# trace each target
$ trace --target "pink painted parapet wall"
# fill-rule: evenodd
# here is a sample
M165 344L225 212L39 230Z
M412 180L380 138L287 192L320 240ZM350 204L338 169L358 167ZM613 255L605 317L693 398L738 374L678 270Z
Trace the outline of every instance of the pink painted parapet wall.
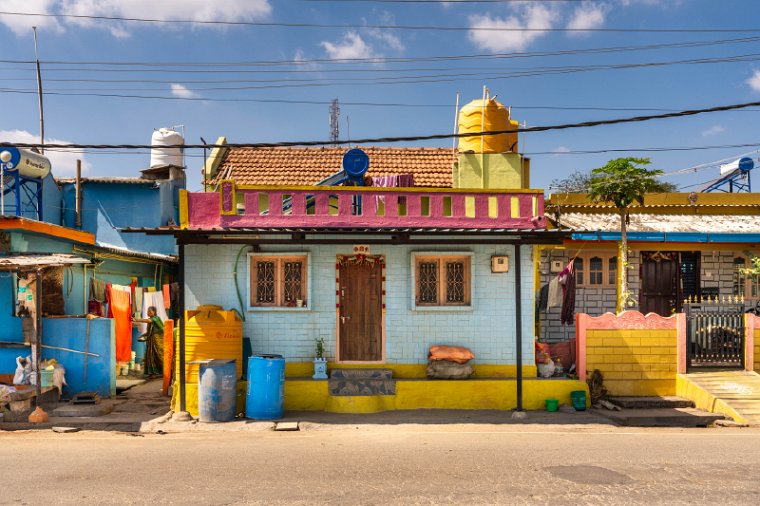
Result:
M236 188L234 184L226 182L221 184L219 192L199 193L186 193L186 209L182 210L183 225L192 228L263 227L377 227L419 227L484 229L491 228L539 229L545 227L543 192L539 190L448 190L347 187L299 187L295 188L277 187L256 187Z

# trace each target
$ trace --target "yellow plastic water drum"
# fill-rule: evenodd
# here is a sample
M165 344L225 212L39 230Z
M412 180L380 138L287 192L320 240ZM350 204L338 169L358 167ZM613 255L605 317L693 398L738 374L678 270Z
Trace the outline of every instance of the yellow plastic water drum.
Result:
M517 121L511 121L509 111L505 106L494 99L476 99L461 107L458 118L458 125L459 133L474 133L483 131L506 130L515 129L519 126ZM459 152L492 153L517 152L517 143L518 137L517 133L495 135L464 137L459 139Z
M242 377L243 361L243 323L237 312L223 310L221 306L203 305L185 312L185 344L186 382L194 384L198 382L199 365L190 362L218 359L235 359L237 379ZM179 377L179 353L176 360L175 369Z

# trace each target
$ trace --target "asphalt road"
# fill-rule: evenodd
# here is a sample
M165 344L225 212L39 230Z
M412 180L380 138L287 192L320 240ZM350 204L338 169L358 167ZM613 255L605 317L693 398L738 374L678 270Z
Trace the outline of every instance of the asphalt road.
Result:
M760 431L753 429L629 429L588 426L550 427L532 425L508 426L479 424L471 425L411 425L346 427L296 432L224 432L132 435L123 433L85 432L58 435L49 431L0 433L0 460L3 464L0 504L180 504L189 505L268 504L540 504L544 505L623 504L690 504L752 505L760 503Z

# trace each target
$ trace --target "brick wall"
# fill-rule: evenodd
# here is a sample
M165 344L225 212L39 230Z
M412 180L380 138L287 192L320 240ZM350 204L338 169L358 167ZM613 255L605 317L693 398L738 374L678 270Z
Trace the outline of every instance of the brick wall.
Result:
M605 385L611 395L626 396L657 395L675 395L676 377L680 362L686 359L678 350L685 346L679 339L679 328L685 333L684 314L666 318L655 315L643 315L636 311L626 311L618 315L604 315L598 318L580 314L577 325L579 354L578 361L580 371L588 377L597 369L603 374Z
M718 288L720 296L733 294L733 259L737 253L733 251L719 251L703 251L701 255L700 286L704 288ZM594 316L616 311L616 289L608 288L597 289L591 288L578 288L576 294L576 313L584 313ZM553 308L539 313L540 337L544 342L559 342L575 337L575 326L564 326L560 324L560 308ZM639 310L639 305L641 252L633 249L629 254L628 282L632 297L633 304L628 306L627 310ZM547 250L542 252L539 268L541 286L549 282L557 273L550 273L550 260L561 260L564 266L576 252L576 249L564 250ZM657 249L654 244L644 250L653 252ZM611 249L600 253L614 253L616 249Z
M434 247L386 246L372 245L370 254L386 256L386 304L385 323L387 364L422 364L427 362L428 346L435 344L452 344L470 347L477 357L473 364L515 364L515 269L505 274L491 274L490 259L492 255L508 255L513 268L515 255L511 246ZM321 246L263 247L263 252L309 252L309 286L308 308L283 308L278 310L246 311L245 336L251 338L253 353L282 353L289 362L310 361L314 355L314 339L322 336L325 340L327 357L333 360L336 355L336 297L335 292L336 254L351 254L352 246L319 245ZM472 307L447 310L415 310L412 303L411 268L412 252L466 252L472 254ZM240 308L235 290L233 273L240 245L187 245L186 250L186 306L192 308L202 304L219 304L226 308ZM518 298L522 301L523 327L523 359L527 365L534 365L534 323L532 246L522 246L522 293ZM244 305L248 303L247 289L248 275L247 256L245 252L241 255L237 271Z
M576 288L576 313L584 313L596 316L609 312L615 312L616 306L616 288ZM560 321L561 307L556 307L543 311L539 311L540 337L543 342L561 342L575 337L575 325L562 325ZM540 262L539 269L541 286L549 283L556 273L550 273L550 265L552 260L561 261L564 267L575 254L574 250L569 251L561 250L544 250Z
M587 371L600 370L604 376L606 386L612 395L639 395L650 390L652 394L660 394L662 380L672 381L674 394L677 366L677 334L674 330L589 330L586 339Z

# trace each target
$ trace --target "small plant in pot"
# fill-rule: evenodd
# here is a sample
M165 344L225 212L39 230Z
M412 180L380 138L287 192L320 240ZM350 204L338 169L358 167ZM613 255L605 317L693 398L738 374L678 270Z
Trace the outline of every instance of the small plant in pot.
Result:
M313 379L328 379L327 372L327 358L324 357L324 338L319 338L315 339L315 352L316 356L313 361L314 365L314 372Z

